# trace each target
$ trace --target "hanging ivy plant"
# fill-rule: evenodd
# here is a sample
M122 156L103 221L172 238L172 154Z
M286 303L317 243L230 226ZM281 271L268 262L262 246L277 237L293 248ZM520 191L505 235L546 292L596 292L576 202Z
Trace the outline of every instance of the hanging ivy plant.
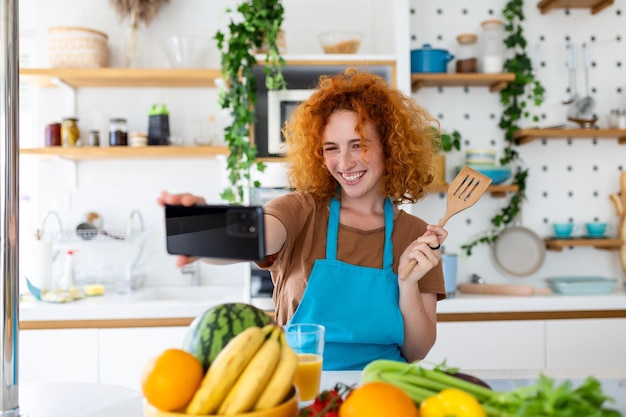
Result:
M504 65L506 72L515 74L515 79L505 88L500 92L500 100L504 107L498 126L505 132L505 145L503 156L500 160L501 165L509 165L517 167L512 184L518 186L517 190L511 197L507 206L503 207L491 220L492 228L473 240L460 247L467 255L471 255L473 248L480 244L490 244L496 241L499 233L505 226L513 222L520 211L522 202L526 197L526 183L528 176L528 169L523 169L519 163L519 155L516 148L517 144L514 134L520 129L519 122L523 119L531 119L535 122L539 121L538 115L531 114L529 102L536 107L543 103L545 90L541 83L534 77L532 61L526 53L527 42L523 33L522 23L525 18L523 10L525 0L509 0L503 8L505 38L504 42L509 52L509 56Z
M250 126L256 122L255 108L256 98L256 84L253 68L258 62L253 53L255 49L266 49L265 61L266 87L271 90L281 89L286 87L282 72L285 62L281 56L277 42L284 16L284 9L280 0L245 0L236 9L239 15L236 21L231 18L227 33L218 31L215 36L221 55L221 72L227 87L220 92L219 103L222 108L231 110L232 123L224 129L226 143L230 151L227 161L228 178L231 185L221 193L221 198L229 203L240 204L244 202L244 193L252 186L259 187L258 181L250 184L252 167L262 172L266 165L256 160L257 148L250 141Z

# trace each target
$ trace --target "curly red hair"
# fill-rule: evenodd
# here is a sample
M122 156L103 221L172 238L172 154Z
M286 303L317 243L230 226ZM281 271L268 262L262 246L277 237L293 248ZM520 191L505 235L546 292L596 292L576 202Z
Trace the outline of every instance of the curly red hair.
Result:
M367 152L362 131L365 123L371 120L380 136L385 160L385 170L381 184L383 194L390 197L395 204L414 203L425 195L425 187L433 181L434 155L439 145L439 123L410 97L391 87L381 76L348 68L343 74L321 76L318 86L307 101L303 102L292 114L290 121L282 128L286 139L286 151L289 183L297 190L313 194L316 198L326 200L336 195L338 184L326 168L322 149L323 133L330 115L337 110L350 110L359 114L356 130L361 138L361 145Z

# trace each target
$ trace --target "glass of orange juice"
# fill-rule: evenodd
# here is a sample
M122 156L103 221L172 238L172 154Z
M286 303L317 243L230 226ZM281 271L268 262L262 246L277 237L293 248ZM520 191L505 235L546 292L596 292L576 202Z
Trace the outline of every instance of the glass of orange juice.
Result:
M320 390L323 356L325 327L318 324L300 323L301 324L287 324L284 328L288 344L293 348L298 355L299 361L294 382L298 389L301 404L309 402L315 399Z

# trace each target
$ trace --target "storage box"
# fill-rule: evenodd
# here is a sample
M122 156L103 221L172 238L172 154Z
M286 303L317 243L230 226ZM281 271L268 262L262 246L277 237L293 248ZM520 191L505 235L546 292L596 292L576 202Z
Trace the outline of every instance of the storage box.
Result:
M614 279L590 276L592 277L581 277L551 277L546 280L554 293L566 295L591 295L608 294L612 292L618 282Z

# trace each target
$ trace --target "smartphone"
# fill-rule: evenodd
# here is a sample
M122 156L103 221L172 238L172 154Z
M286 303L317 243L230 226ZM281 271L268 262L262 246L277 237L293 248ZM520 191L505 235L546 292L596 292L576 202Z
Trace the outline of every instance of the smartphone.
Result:
M196 257L219 258L255 261L265 258L265 248L263 210L261 206L204 205L185 206L166 205L165 209L166 225L166 246L168 254L178 254Z

